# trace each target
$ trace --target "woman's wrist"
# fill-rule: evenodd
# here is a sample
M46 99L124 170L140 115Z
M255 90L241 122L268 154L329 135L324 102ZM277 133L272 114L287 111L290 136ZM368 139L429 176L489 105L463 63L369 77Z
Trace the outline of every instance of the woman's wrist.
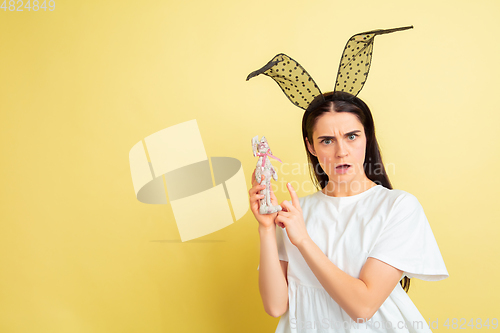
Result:
M276 228L274 223L270 226L266 227L259 224L258 228L259 234L275 232Z
M313 240L311 239L309 235L308 235L302 239L296 246L299 250L300 251L301 251L306 248L307 248L312 244L310 243L315 244Z

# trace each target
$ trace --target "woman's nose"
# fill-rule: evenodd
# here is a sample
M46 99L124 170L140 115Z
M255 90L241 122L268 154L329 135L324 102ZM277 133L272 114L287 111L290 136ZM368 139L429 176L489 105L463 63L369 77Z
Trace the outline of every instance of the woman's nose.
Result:
M346 156L347 156L348 153L344 143L343 142L339 142L338 147L337 153L337 157L342 158Z

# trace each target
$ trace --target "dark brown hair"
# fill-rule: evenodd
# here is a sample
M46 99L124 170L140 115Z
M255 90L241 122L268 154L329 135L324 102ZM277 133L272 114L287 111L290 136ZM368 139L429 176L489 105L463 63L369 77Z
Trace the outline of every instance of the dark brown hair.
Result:
M338 91L323 94L315 98L304 114L302 122L302 130L304 145L308 158L310 175L314 185L320 190L326 187L329 181L329 178L320 165L317 157L311 154L307 146L306 137L311 145L313 145L313 130L319 117L326 112L349 112L355 114L364 128L366 139L366 145L365 158L363 166L366 176L372 181L389 189L393 189L385 169L382 159L379 146L375 134L375 130L373 118L370 110L366 104L360 99L346 92ZM410 279L406 275L400 282L404 290L408 293L410 285Z

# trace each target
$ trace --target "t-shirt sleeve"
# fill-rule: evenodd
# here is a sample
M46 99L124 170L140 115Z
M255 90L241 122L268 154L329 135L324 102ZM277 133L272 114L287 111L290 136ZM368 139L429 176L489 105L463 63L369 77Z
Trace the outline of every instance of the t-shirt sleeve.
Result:
M388 220L368 256L382 261L398 269L403 271L405 275L411 278L417 278L428 281L436 281L444 279L449 276L437 243L423 209L417 198L406 191L403 195L397 198L388 216Z
M279 260L287 261L288 263L288 257L287 255L283 237L284 237L283 233L286 231L280 227L276 225L276 237L278 253ZM258 271L260 266L260 264L257 269Z

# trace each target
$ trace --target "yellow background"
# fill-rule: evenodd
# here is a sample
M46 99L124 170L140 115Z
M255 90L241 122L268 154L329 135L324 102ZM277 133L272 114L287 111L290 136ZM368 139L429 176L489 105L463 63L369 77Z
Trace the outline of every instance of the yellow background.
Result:
M273 332L279 320L264 313L258 289L259 240L256 222L251 212L229 227L191 242L181 243L170 205L145 205L135 199L127 155L133 144L161 129L196 118L208 156L230 156L241 160L248 180L256 163L251 151L251 137L265 134L275 155L287 163L306 163L301 134L301 110L291 105L273 80L261 76L245 82L247 74L261 67L276 54L284 51L306 68L323 91L332 90L341 53L349 36L363 31L413 25L415 29L376 37L370 77L359 96L371 107L385 163L394 165L389 174L394 187L413 193L423 205L451 277L434 283L412 279L410 296L426 320L439 320L439 331L447 318L498 318L499 248L499 109L498 105L500 34L499 1L282 1L56 1L55 12L0 12L0 147L1 151L0 234L0 332ZM308 174L302 167L300 175L278 175L286 181L307 182ZM280 202L290 197L282 190L277 195Z

